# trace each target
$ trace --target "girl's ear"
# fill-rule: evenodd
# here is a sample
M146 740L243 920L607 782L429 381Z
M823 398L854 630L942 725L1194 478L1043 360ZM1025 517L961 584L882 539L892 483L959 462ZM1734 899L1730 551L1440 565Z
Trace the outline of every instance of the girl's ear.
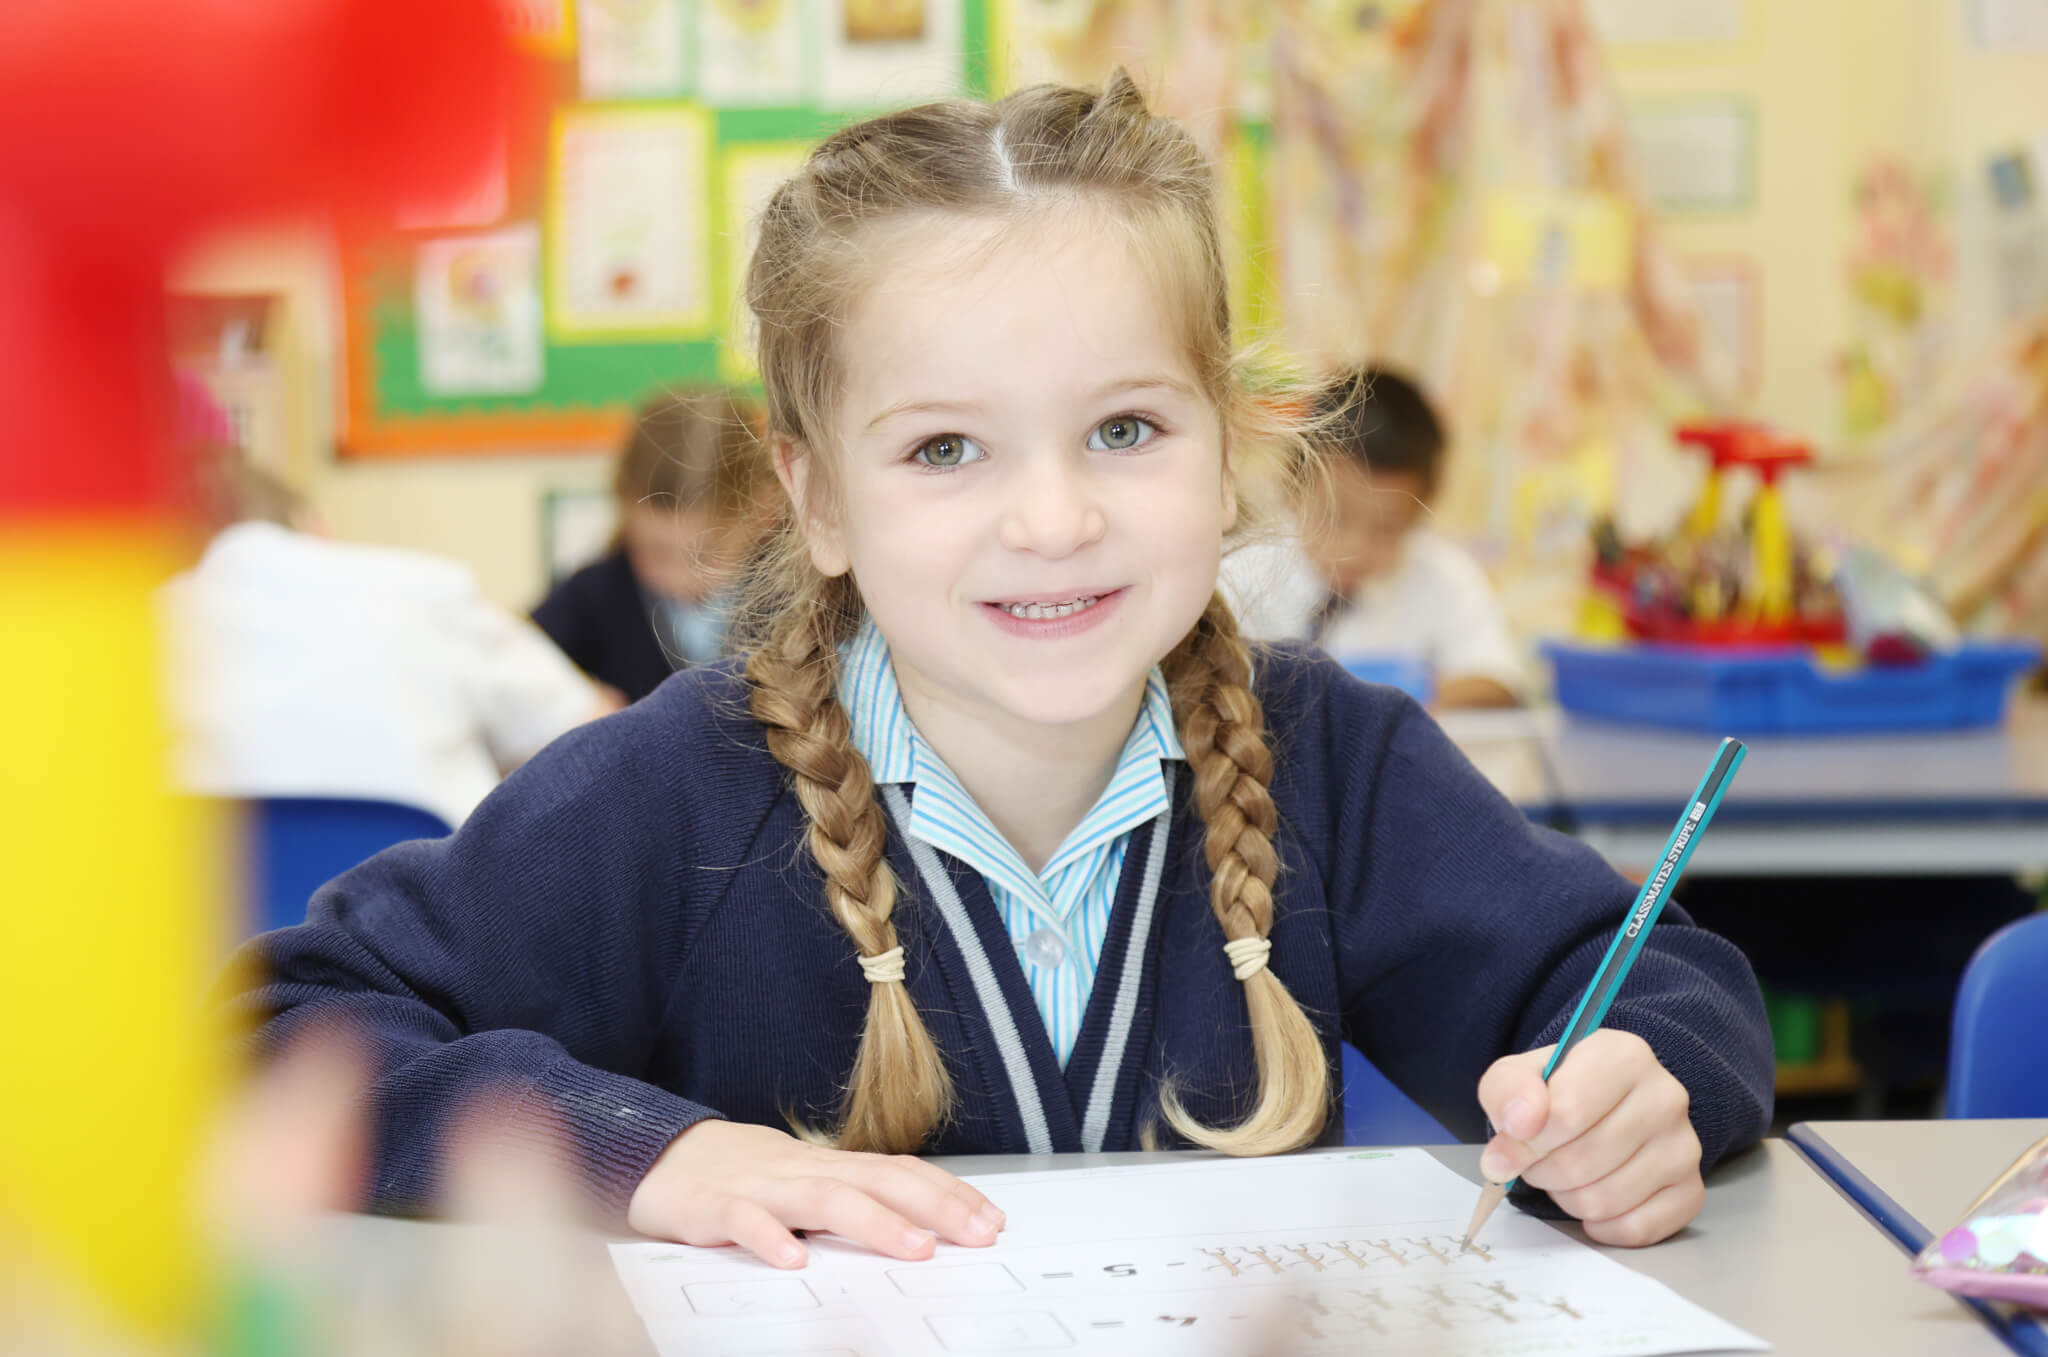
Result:
M841 531L834 515L829 512L823 487L817 484L812 475L814 468L813 455L804 445L784 435L773 435L770 440L770 450L777 477L789 498L798 525L815 568L828 578L845 574L850 567Z

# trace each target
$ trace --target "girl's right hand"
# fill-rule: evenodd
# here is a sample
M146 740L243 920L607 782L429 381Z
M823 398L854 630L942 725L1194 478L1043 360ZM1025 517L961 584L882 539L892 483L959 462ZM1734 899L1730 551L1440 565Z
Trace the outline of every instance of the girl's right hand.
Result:
M628 1207L628 1225L643 1234L694 1245L739 1244L778 1268L801 1268L808 1256L793 1230L826 1230L895 1258L914 1260L932 1257L938 1237L975 1248L994 1244L1005 1217L986 1197L954 1176L915 1157L846 1152L816 1147L770 1127L707 1119L686 1130L666 1148L634 1192Z

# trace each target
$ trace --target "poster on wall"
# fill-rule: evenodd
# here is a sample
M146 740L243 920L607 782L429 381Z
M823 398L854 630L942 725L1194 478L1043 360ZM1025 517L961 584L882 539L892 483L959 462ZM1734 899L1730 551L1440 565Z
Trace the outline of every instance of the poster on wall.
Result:
M1705 338L1727 361L1742 394L1754 394L1761 372L1759 345L1761 318L1756 265L1748 258L1729 256L1696 256L1684 262L1685 277Z
M1669 46L1685 44L1725 44L1743 41L1748 28L1748 0L1587 0L1587 14L1603 43L1621 46Z
M721 377L733 382L745 382L755 376L754 340L744 302L744 274L758 235L759 218L773 192L803 165L812 147L809 142L787 141L729 147L722 159L724 219L720 224L720 244L724 255L723 275L728 284L720 358Z
M789 105L804 102L807 87L805 44L800 0L700 0L696 7L700 96L713 106Z
M683 0L582 0L579 68L585 98L670 98L684 93L686 81L686 30Z
M963 38L960 0L821 0L818 25L822 38L819 102L826 107L841 110L862 110L897 106L925 99L955 96L963 93Z
M2048 49L2048 0L1968 0L1965 6L1968 30L1974 44L1984 49L2040 52Z
M1628 112L1628 133L1640 182L1653 205L1672 210L1739 210L1751 205L1755 178L1755 121L1751 104L1737 96L1631 100Z
M560 338L683 336L702 333L709 325L711 309L707 220L710 118L701 107L680 105L631 109L586 109L562 113L556 124L549 267L549 328Z
M437 397L529 393L539 387L544 377L539 270L539 234L536 225L528 224L489 233L423 241L418 250L414 287L421 386Z

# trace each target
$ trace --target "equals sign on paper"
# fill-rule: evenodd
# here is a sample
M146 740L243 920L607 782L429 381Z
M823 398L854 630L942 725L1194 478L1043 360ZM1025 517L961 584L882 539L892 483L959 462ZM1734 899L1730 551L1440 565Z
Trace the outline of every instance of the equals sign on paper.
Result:
M1105 1329L1123 1327L1124 1321L1113 1321L1095 1321L1091 1322L1091 1327L1098 1329Z
M1070 1279L1075 1275L1071 1272L1056 1272L1043 1274L1046 1279Z

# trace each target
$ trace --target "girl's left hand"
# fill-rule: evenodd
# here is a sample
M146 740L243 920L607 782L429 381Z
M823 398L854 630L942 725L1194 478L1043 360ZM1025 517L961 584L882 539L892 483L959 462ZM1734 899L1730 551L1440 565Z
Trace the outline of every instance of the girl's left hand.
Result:
M1648 1043L1634 1034L1602 1028L1580 1042L1545 1084L1542 1074L1551 1046L1496 1060L1481 1080L1478 1099L1497 1132L1481 1158L1481 1171L1494 1183L1519 1176L1583 1222L1587 1236L1600 1243L1632 1247L1655 1243L1679 1231L1697 1215L1704 1201L1700 1143L1689 1121L1689 1093L1660 1063Z

